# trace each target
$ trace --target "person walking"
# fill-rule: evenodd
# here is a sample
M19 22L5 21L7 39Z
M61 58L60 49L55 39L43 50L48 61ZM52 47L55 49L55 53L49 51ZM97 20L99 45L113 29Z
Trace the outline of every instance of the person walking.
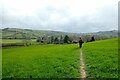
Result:
M79 47L82 48L82 45L84 42L80 36L79 45Z

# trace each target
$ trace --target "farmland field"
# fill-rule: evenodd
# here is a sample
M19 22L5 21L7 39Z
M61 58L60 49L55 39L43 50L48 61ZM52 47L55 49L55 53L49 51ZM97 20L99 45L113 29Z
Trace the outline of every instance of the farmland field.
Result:
M0 43L11 43L22 42L22 40L18 39L17 40L13 40L5 39L6 40L1 40Z
M2 49L0 47L0 80L2 77Z
M80 50L78 46L78 44L61 44L63 45L57 44L58 45L52 44L48 44L50 45L29 46L12 48L3 48L2 53L2 70L3 68L2 77L5 78L13 77L22 78L27 78L31 77L36 78L74 78L80 78ZM83 45L83 49L82 49L85 65L87 76L87 78L118 78L118 39L116 38L112 39L98 41L85 43Z
M38 45L42 43L36 41L36 39L26 40L28 39L2 39L4 40L0 40L0 46L2 43L2 47L15 47L19 46L17 47L21 46L34 45Z
M117 38L115 39L111 39L99 41L88 43L84 44L83 46L83 50L85 62L87 71L87 76L90 78L118 78L118 40Z
M78 46L73 44L71 45L47 45L37 46L21 47L17 48L3 49L2 64L3 68L2 66L3 71L2 74L3 78L15 77L24 78L29 78L31 76L35 78L39 77L42 78L65 78L75 78L80 77L79 66L80 66L79 61L80 55Z
M0 40L0 43L8 44L7 43L9 44L10 43L19 43L25 40L20 39L22 40L18 39L3 39L5 40ZM34 39L30 41L35 42L37 41Z

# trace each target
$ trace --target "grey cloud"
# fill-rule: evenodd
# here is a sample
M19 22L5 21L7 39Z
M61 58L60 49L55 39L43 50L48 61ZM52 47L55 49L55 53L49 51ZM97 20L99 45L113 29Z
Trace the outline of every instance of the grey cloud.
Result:
M66 31L79 32L89 32L104 31L116 29L119 27L117 26L118 22L117 9L117 8L112 7L108 6L106 7L104 7L97 10L96 13L92 15L88 15L80 17L75 18L70 20L70 22L64 26L68 26L64 28Z
M97 12L91 15L88 15L73 17L70 15L68 10L66 9L68 8L60 9L52 7L48 7L44 9L39 11L38 9L38 13L34 15L30 16L29 15L23 16L14 16L10 15L8 11L5 11L5 14L1 15L3 16L3 27L11 27L26 28L33 29L48 30L52 30L72 32L78 32L76 33L85 32L93 32L106 30L117 29L117 20L118 22L117 9L115 7L107 6L102 7L104 8L100 8L95 11ZM53 21L50 19L51 15L55 14L54 13L60 14L61 18L55 21ZM62 21L63 18L67 19L67 21Z

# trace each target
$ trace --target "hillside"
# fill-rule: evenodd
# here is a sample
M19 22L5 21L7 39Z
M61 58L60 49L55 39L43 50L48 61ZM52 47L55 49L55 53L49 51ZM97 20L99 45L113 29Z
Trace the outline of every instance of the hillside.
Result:
M35 30L25 29L11 28L5 28L0 30L0 35L2 35L0 38L2 37L4 39L23 39L30 38L35 39L39 37L40 36L58 36L62 35L65 36L63 35L76 36L82 36L89 35L100 36L104 36L109 38L113 38L118 36L118 31L117 30L109 31L105 31L95 32L91 34L92 33L70 33L66 32L54 31L40 30Z
M32 39L36 38L40 36L53 36L66 35L72 35L72 33L61 32L57 31L50 31L40 30L36 30L24 29L10 28L4 28L6 29L2 29L2 38L4 39L15 38L19 39L17 38L21 39L28 38L32 38Z

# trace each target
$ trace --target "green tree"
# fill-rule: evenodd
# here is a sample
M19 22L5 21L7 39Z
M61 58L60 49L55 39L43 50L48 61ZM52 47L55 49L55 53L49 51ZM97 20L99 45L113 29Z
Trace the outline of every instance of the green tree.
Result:
M93 35L91 38L91 42L94 41L95 41L95 39Z
M61 34L60 38L60 42L58 43L63 44L63 36Z
M70 38L69 37L67 34L64 38L64 43L69 43Z
M55 37L51 36L51 43L54 43L54 38Z
M57 37L56 37L54 41L55 44L59 44L59 41Z

